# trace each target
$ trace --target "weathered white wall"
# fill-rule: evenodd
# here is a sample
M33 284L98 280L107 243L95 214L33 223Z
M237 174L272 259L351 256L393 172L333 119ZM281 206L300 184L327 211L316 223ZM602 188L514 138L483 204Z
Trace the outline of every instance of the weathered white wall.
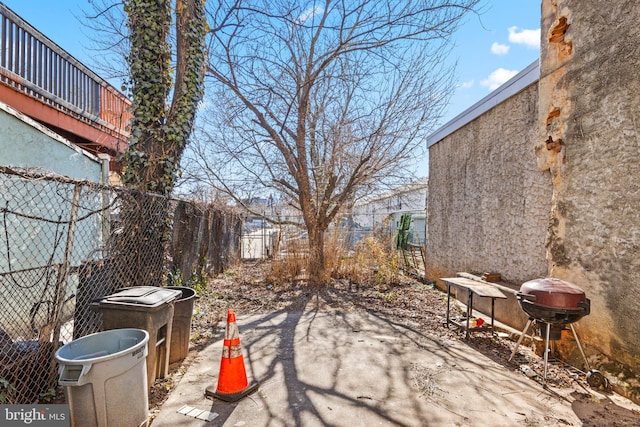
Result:
M429 148L429 190L427 208L427 275L432 279L454 275L458 272L498 272L505 280L515 283L546 276L548 267L545 258L545 238L552 191L549 173L538 171L532 145L537 136L538 103L538 88L534 83L443 139Z
M355 222L361 226L372 228L387 220L390 215L394 215L393 222L390 226L396 231L401 213L412 213L425 212L427 196L428 181L423 179L391 190L379 196L372 196L364 200L357 202L352 209L352 217Z
M38 123L1 103L0 108L0 165L23 168L36 168L43 172L53 173L72 178L89 180L95 182L101 182L102 167L98 158L80 149L53 132Z
M36 303L52 298L54 286L57 279L56 269L66 261L76 268L89 257L93 249L105 246L102 231L102 215L90 212L99 211L103 204L101 193L87 187L81 189L73 242L67 247L68 230L74 196L75 185L40 179L22 179L12 175L4 175L0 176L0 199L3 208L0 225L0 245L4 254L0 259L0 272L10 274L2 277L9 283L13 281L15 286L0 286L0 298L11 307L35 307ZM40 173L55 174L70 178L100 182L102 169L99 159L81 150L51 131L3 104L0 104L0 166L35 169ZM24 334L33 319L36 330L44 320L45 309L32 319L27 317L28 311L0 311L0 326L13 337L30 338ZM72 294L77 284L77 275L71 275L67 283ZM16 295L16 286L22 287L21 293ZM66 251L71 248L69 259Z
M613 0L606 3L591 1L544 0L542 11L542 31L539 136L536 148L540 169L552 171L554 190L548 238L548 255L551 274L576 284L584 289L591 302L591 314L580 321L580 337L587 345L589 353L601 352L614 363L621 363L640 373L640 134L640 80L637 73L640 68L640 9L635 1ZM549 138L563 142L555 148L543 142ZM637 377L634 386L640 389Z

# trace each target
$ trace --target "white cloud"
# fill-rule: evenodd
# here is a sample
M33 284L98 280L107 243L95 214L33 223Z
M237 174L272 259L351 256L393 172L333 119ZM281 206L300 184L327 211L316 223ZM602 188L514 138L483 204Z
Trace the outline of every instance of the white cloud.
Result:
M499 42L494 42L491 47L491 51L493 54L500 55L505 55L509 52L510 46L498 43Z
M458 87L461 88L465 89L470 88L474 86L475 81L473 79L468 81L460 83Z
M296 20L296 23L301 25L303 24L311 18L317 15L322 14L324 10L321 6L317 5L312 8L310 8L300 14Z
M489 75L487 79L481 81L480 84L483 86L487 87L491 90L494 90L514 76L519 72L515 70L509 70L502 68L498 68Z
M509 34L508 39L509 41L516 44L523 44L528 47L533 48L539 48L540 44L540 29L531 30L527 29L520 29L516 26L513 26L508 29Z

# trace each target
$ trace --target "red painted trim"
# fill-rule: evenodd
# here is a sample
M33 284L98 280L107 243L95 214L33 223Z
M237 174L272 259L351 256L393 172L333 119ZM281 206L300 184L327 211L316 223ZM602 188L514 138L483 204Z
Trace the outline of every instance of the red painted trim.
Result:
M91 143L99 146L114 154L121 154L127 149L127 141L116 137L95 127L81 121L33 98L4 84L0 84L0 100L15 109L32 118L64 130L87 140Z

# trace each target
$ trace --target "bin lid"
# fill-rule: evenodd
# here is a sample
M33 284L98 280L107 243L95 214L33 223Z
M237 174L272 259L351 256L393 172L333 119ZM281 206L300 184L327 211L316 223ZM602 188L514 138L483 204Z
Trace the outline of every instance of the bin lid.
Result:
M125 306L153 309L172 302L176 299L181 296L182 292L178 290L149 286L140 286L136 287L125 288L115 293L93 301L93 304L100 306Z

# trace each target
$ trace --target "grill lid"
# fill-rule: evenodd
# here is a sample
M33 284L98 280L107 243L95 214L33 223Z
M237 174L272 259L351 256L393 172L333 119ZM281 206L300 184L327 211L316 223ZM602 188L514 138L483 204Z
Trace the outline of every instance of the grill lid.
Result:
M522 299L529 301L535 305L552 308L567 309L578 309L583 308L587 299L583 290L577 286L568 282L555 278L545 278L541 279L536 279L522 283L519 293Z

